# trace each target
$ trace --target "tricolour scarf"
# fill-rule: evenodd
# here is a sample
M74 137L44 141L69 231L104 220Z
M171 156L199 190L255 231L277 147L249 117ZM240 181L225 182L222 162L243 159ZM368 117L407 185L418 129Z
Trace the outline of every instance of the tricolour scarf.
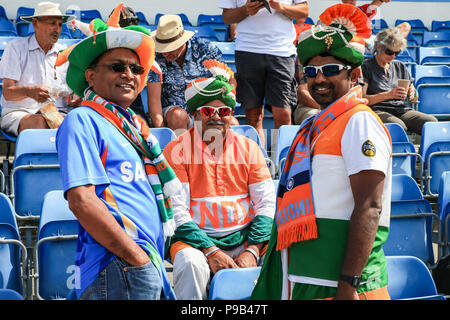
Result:
M311 182L311 157L312 147L316 138L338 117L347 111L360 104L368 102L362 98L362 91L360 85L353 88L344 96L316 115L303 122L291 146L287 156L285 165L280 178L279 187L277 195L276 220L278 234L276 250L282 250L297 242L315 239L318 237Z
M126 119L114 105L101 97L91 90L87 89L82 104L95 110L120 131L142 156L146 173L152 189L155 194L159 211L163 225L164 234L165 238L173 236L175 229L175 225L170 197L183 188L175 173L163 155L157 139L151 132L147 124L139 117L135 115L134 111L130 107L126 110L131 115L132 123Z

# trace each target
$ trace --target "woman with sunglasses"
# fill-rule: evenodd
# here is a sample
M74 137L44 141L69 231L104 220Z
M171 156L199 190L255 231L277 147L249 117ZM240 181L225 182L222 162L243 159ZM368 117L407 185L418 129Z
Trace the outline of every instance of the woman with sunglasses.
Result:
M362 68L365 85L363 89L364 97L368 99L368 104L379 116L384 123L397 123L401 125L405 131L410 131L420 135L424 123L430 121L438 121L434 116L426 114L413 110L412 103L418 101L418 94L413 84L413 79L404 63L395 59L406 47L406 41L401 31L395 27L391 27L378 33L374 42L376 51L374 57L366 60L363 64ZM410 85L404 88L399 85L399 80L408 80Z

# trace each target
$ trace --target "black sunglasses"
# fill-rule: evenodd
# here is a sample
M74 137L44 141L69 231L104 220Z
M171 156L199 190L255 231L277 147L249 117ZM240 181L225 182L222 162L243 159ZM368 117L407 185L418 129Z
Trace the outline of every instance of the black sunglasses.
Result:
M137 64L125 64L121 62L116 62L111 64L107 64L101 65L111 68L114 72L119 73L124 73L127 67L128 66L133 74L136 75L142 75L145 71L144 67L141 66Z
M350 66L346 66L338 64L325 64L327 65L317 66L304 66L303 70L306 76L310 78L314 78L317 76L319 69L325 77L335 76L339 74L341 70L350 70L351 68Z
M393 51L389 49L385 49L384 52L386 54L391 56L394 55L396 56L400 54L401 51Z

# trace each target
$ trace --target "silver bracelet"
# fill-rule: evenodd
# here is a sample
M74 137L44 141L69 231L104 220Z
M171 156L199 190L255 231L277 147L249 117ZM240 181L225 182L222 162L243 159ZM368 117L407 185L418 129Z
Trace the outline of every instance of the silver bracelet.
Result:
M258 264L260 259L257 253L251 248L246 248L245 251L247 251L251 253L255 257L256 261L257 265Z
M217 247L209 251L205 254L205 257L207 257L217 251L221 249Z

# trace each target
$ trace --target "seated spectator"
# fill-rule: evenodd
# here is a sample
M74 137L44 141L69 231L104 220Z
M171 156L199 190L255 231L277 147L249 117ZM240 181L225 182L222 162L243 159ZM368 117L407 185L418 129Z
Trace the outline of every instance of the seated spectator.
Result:
M69 106L75 106L81 101L77 99L71 100L68 104L68 98L70 91L66 84L66 78L67 66L54 67L58 53L62 50L63 46L57 43L62 30L62 24L74 20L75 16L62 14L58 4L50 2L41 2L36 8L33 16L21 16L22 19L33 24L35 33L27 37L20 37L9 42L5 50L0 63L0 77L3 81L3 94L0 102L2 107L1 122L1 129L13 135L17 135L24 129L38 128L43 129L60 125L45 117L45 111L40 108L51 106L51 112L62 120L62 117L70 111Z
M374 57L366 60L362 66L362 70L365 84L363 89L364 97L368 99L368 104L380 117L384 123L397 123L401 125L405 131L411 131L417 134L421 134L423 123L430 121L438 121L434 116L419 112L412 109L411 102L418 101L418 94L413 84L413 79L409 73L406 65L402 62L394 59L406 46L406 41L401 32L398 28L392 27L387 29L380 31L375 38L375 45L376 51ZM398 85L401 79L410 81L406 89Z
M193 79L211 76L203 63L205 60L212 59L222 61L222 55L219 49L208 40L203 38L193 37L195 32L184 30L181 19L178 15L164 15L159 19L157 30L151 34L155 42L157 55L155 60L160 66L162 73L162 82L159 74L152 71L149 76L148 91L148 101L150 118L154 127L161 127L165 125L173 130L190 128L193 124L193 119L186 110L186 102L184 97L184 93L187 85Z
M170 244L170 253L173 264L173 274L174 290L178 299L207 299L207 288L211 275L224 268L254 267L260 264L268 240L270 236L275 208L275 191L273 182L260 147L253 141L230 130L230 117L235 107L235 96L233 86L229 84L229 76L218 75L212 71L214 77L194 80L188 86L186 90L187 109L194 115L195 125L165 147L164 155L183 185L181 192L172 199L174 217L177 227Z

